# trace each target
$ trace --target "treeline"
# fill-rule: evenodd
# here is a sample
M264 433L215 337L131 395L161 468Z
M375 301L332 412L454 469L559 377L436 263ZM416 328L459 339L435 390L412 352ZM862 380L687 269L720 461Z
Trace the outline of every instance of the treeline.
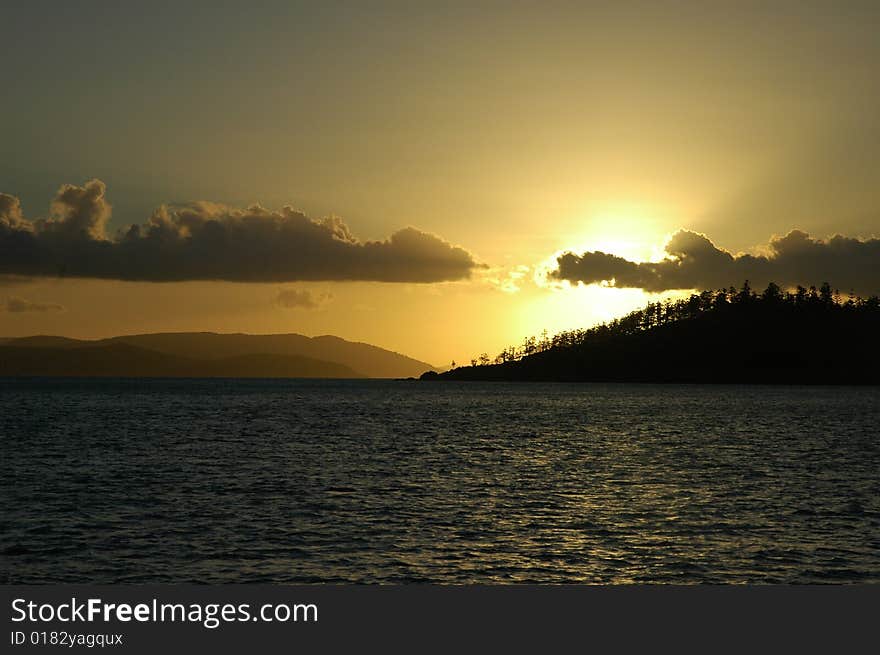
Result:
M624 316L591 328L566 331L550 336L545 329L541 335L526 337L521 344L506 348L492 358L486 352L469 360L472 367L507 364L520 361L530 356L551 351L562 351L621 337L635 335L658 327L671 325L709 315L722 321L727 316L753 315L757 320L778 322L782 318L807 321L817 316L866 317L880 318L880 298L875 295L864 299L851 292L844 297L826 282L818 288L798 286L793 290L784 290L772 281L762 292L755 292L747 280L739 289L732 286L726 289L708 290L693 294L686 298L651 303Z

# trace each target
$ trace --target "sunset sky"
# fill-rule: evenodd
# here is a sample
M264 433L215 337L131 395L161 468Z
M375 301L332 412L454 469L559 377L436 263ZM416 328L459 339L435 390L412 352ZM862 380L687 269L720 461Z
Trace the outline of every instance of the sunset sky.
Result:
M0 145L0 335L57 334L85 338L160 331L332 334L378 345L439 365L502 349L527 335L590 325L626 312L659 295L771 278L785 285L830 282L841 290L880 294L880 39L878 2L546 2L460 3L288 2L29 2L4 4Z

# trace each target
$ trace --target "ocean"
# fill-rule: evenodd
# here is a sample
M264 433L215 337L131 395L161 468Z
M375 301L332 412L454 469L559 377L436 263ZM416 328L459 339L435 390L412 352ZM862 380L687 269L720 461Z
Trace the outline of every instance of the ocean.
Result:
M620 384L430 383L395 381L204 379L4 379L0 381L0 434L4 472L0 484L0 581L7 583L449 583L880 583L880 387L723 386Z

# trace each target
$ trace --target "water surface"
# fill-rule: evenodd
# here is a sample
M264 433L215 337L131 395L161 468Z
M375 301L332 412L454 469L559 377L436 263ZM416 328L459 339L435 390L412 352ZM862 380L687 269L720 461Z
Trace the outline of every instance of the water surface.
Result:
M0 429L4 472L0 486L0 581L8 583L75 582L441 582L734 583L880 582L880 389L873 387L767 387L664 385L420 383L380 381L255 380L6 380L0 380Z

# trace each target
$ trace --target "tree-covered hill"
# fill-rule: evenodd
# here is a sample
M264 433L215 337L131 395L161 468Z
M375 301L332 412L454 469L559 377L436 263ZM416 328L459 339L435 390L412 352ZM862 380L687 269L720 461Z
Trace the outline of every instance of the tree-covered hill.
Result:
M875 296L865 299L853 296L842 298L827 285L784 291L772 282L762 293L755 293L746 282L742 287L703 292L674 302L652 303L621 318L595 327L525 340L521 346L509 348L491 359L485 354L471 361L471 366L455 368L443 374L427 373L421 379L438 380L610 381L851 384L880 384L880 300Z

